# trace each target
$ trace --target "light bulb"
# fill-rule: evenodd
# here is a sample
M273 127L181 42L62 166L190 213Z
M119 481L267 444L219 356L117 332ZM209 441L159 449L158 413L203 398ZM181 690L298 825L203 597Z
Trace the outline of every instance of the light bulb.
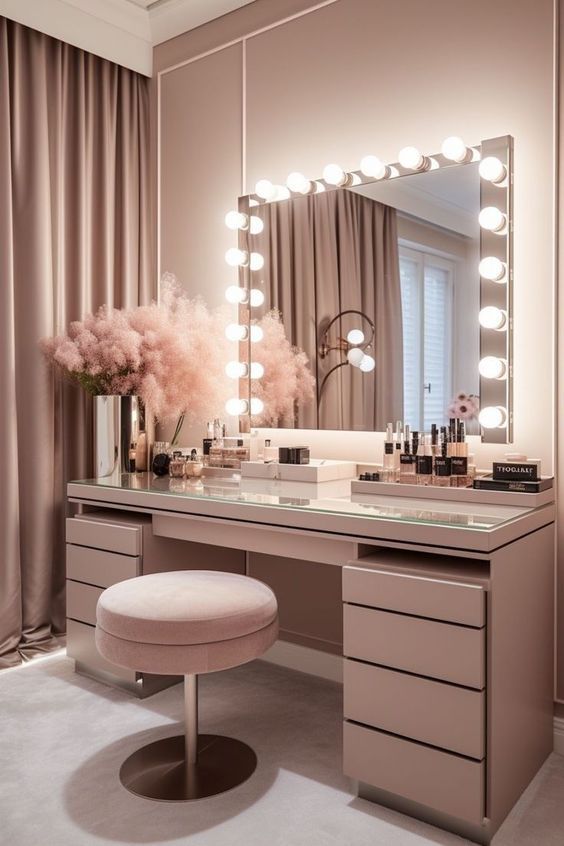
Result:
M479 372L482 377L490 379L502 379L506 374L506 362L502 359L495 356L486 356L479 361Z
M264 404L262 400L256 397L252 397L250 401L250 410L252 415L256 415L261 414L264 409Z
M232 379L238 379L243 378L247 375L248 367L246 363L237 361L231 361L225 366L225 371L227 376Z
M372 356L365 354L359 365L359 369L363 372L367 373L373 371L375 367L375 360Z
M401 149L398 155L398 161L405 169L416 170L421 170L425 165L425 158L421 152L415 147L411 146L408 146Z
M246 400L237 398L232 398L227 401L225 405L225 409L228 415L233 416L238 416L247 413L248 409L248 404Z
M245 289L240 287L236 285L231 285L226 289L225 293L225 297L228 302L233 304L237 304L245 302L247 298L247 293Z
M272 200L276 195L277 189L270 180L265 179L261 179L256 183L255 188L255 194L265 200Z
M506 265L499 259L493 256L489 256L482 259L479 264L479 272L482 277L491 281L500 282L505 281L506 269Z
M243 230L247 228L249 224L249 217L245 214L234 210L228 212L225 217L225 225L231 230Z
M496 207L490 206L482 209L479 214L479 225L484 229L494 232L498 232L504 228L506 223L506 217L504 213Z
M248 331L247 327L239 324L230 324L226 327L225 332L226 338L230 341L236 342L245 340L248 336Z
M264 229L264 221L259 217L254 215L250 217L249 230L252 235L257 235L261 233Z
M493 406L489 407L486 407L479 412L479 423L485 428L499 428L505 426L507 419L507 414L506 409L500 406Z
M265 300L264 293L259 289L251 289L250 294L250 303L251 307L258 307L262 306Z
M253 324L250 328L250 339L252 343L260 342L263 338L264 335L263 330L259 325Z
M365 338L364 333L359 329L351 329L347 335L347 340L350 344L357 345L362 344Z
M347 359L350 365L355 367L359 367L365 355L363 351L359 347L354 347L348 351L347 355Z
M289 174L286 181L286 184L289 190L296 193L306 194L311 190L312 184L302 173L295 171Z
M489 306L481 309L479 313L479 322L482 327L487 329L500 330L504 328L506 323L506 313L500 309L494 306Z
M382 162L379 158L373 155L368 155L363 157L360 163L360 171L366 176L380 180L386 178L389 174L389 167Z
M234 267L248 265L249 257L247 251L232 247L226 251L225 260L228 265Z
M252 361L250 367L250 378L254 380L255 379L261 379L264 375L264 366L260 362Z
M323 178L326 183L337 186L341 186L345 184L347 180L347 175L338 164L328 164L323 171Z
M457 136L450 136L442 143L441 151L444 157L452 161L460 163L466 159L468 154L468 149L463 140Z
M481 178L496 184L500 183L505 179L507 172L505 165L496 157L489 156L483 159L482 159L479 165L479 173Z
M257 271L263 268L264 264L264 257L259 253L255 252L251 252L250 257L250 269L253 271Z
M274 201L279 201L289 199L290 195L290 192L286 186L282 185L275 185L275 193L271 200Z

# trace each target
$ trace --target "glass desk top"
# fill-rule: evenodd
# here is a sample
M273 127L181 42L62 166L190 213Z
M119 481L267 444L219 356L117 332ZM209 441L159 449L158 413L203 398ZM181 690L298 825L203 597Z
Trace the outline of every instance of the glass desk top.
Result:
M205 478L198 481L157 477L150 473L134 473L96 479L75 481L70 484L127 492L145 492L158 495L165 495L200 501L234 503L261 508L290 509L312 513L340 515L344 517L394 521L405 523L435 525L488 532L531 512L531 508L508 505L491 505L469 502L422 499L373 494L350 494L350 481L326 482L316 484L242 479L237 475Z

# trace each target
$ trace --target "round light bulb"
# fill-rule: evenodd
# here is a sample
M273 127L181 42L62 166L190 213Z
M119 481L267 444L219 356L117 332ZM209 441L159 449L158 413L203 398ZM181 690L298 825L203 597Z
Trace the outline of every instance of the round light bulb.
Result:
M486 407L479 412L479 421L483 428L499 428L505 426L507 419L507 413L505 408L498 406L494 406L490 407Z
M337 186L342 186L347 180L347 175L338 164L328 164L323 171L323 178L326 183Z
M273 199L276 195L276 188L270 180L265 179L261 179L256 183L255 188L255 194L265 200L269 200Z
M263 330L259 325L253 324L250 328L250 339L252 343L260 342L263 338L264 334Z
M249 259L248 254L246 251L233 247L226 251L225 256L225 260L228 265L234 267L247 265Z
M248 409L248 404L246 400L237 398L232 398L227 401L225 405L225 409L228 415L233 416L238 416L247 413Z
M505 179L507 171L505 166L497 157L489 156L481 160L479 166L479 173L481 178L496 184L501 182Z
M466 158L468 153L468 149L463 140L457 136L450 136L442 143L441 151L444 157L452 161L459 162L463 162Z
M251 252L250 257L250 269L253 271L257 271L263 268L264 264L264 257L259 253L255 252Z
M506 215L497 207L490 206L482 209L479 214L479 225L484 229L494 232L498 232L504 228L506 223Z
M261 379L264 375L264 366L260 362L252 361L250 367L250 378L254 380L255 379Z
M365 338L364 333L359 329L351 329L347 335L347 340L350 344L357 345L362 344Z
M264 409L264 404L262 400L256 397L252 397L250 401L250 410L252 415L257 415L262 413Z
M502 282L505 280L506 270L506 265L498 258L493 256L489 256L482 259L479 264L479 272L482 277L491 281Z
M479 372L482 377L490 379L502 379L506 374L506 364L504 360L495 356L486 356L479 361Z
M226 326L225 332L226 338L230 341L236 342L245 340L248 336L248 331L247 327L239 324L230 324Z
M365 356L364 352L358 347L354 347L348 351L347 355L347 359L350 365L355 367L359 367L362 361Z
M240 287L236 285L231 285L226 289L225 293L225 297L228 302L232 304L237 304L245 302L247 297L247 293L245 289Z
M289 174L286 181L286 184L289 190L295 193L299 193L304 194L308 193L311 188L312 183L300 172L294 171Z
M377 179L383 179L388 175L389 169L379 158L373 155L368 155L363 157L360 163L360 171L366 176Z
M373 371L375 367L375 360L372 356L365 354L359 365L359 369L363 372L367 373Z
M415 170L419 170L423 168L425 163L425 158L421 152L415 147L411 146L408 146L401 149L398 155L398 162L406 169Z
M250 294L250 303L251 307L259 307L263 305L265 300L264 293L259 289L251 289Z
M487 329L500 330L504 328L506 323L506 313L500 309L494 306L487 306L479 311L479 322L482 327Z
M229 211L225 217L225 225L231 230L247 229L250 220L246 214L236 211Z
M235 361L231 361L225 366L225 371L227 376L232 379L237 379L244 378L247 374L248 369L247 365L243 362Z
M252 235L257 235L261 233L264 229L264 221L259 217L254 215L250 217L249 230Z

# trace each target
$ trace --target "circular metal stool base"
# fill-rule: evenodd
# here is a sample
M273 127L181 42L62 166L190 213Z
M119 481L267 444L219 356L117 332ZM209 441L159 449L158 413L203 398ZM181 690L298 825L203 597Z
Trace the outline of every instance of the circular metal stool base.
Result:
M124 787L134 794L153 800L174 802L200 799L216 795L231 789L246 781L253 773L257 764L256 754L248 745L236 739L214 735L198 735L198 759L196 764L185 765L185 737L181 735L158 740L141 748L127 758L120 768L120 780Z

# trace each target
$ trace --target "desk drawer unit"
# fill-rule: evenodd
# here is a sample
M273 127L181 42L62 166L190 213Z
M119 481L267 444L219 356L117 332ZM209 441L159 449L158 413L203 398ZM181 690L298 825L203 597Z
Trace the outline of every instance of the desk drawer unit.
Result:
M97 549L134 556L141 555L141 527L129 525L121 525L108 522L88 519L83 519L79 517L67 518L66 523L66 542Z
M135 577L141 574L141 558L137 556L130 556L76 545L68 543L67 548L67 578L105 588L124 580Z

